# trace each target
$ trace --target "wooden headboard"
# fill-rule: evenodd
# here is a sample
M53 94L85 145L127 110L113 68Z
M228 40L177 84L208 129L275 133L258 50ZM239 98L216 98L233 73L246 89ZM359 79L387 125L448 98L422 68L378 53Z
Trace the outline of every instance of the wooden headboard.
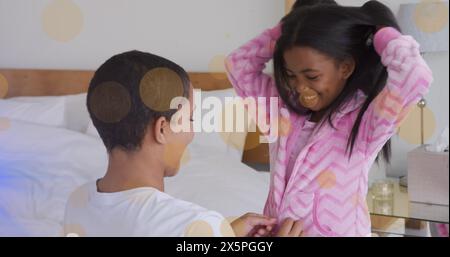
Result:
M0 75L6 79L7 89L6 98L21 96L49 96L66 95L82 93L87 91L89 83L93 75L94 71L82 70L46 70L24 69L0 69ZM196 88L206 91L232 88L225 73L205 73L192 72L188 74L195 89Z

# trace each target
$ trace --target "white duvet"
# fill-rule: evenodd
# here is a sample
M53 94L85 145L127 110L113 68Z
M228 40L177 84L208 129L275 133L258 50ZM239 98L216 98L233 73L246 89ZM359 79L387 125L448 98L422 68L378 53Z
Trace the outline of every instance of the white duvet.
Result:
M60 236L65 204L68 196L77 186L100 177L105 173L107 159L106 152L99 138L66 129L10 120L8 126L0 131L0 236ZM180 173L176 177L166 179L166 192L178 198L193 202L221 213L226 217L240 215L246 212L262 212L269 185L268 173L259 173L241 163L234 152L227 154L222 146L210 146L203 144L204 137L200 134L189 148L190 159L181 169Z

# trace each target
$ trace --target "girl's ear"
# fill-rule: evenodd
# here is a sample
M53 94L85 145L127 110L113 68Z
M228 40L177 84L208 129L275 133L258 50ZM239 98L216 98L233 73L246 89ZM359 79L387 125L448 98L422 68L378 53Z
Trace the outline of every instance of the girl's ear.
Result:
M156 143L161 144L166 144L170 133L170 128L169 123L164 116L159 118L154 121L153 132Z
M355 69L355 62L353 58L347 58L347 59L343 61L340 65L340 69L342 77L346 80L352 75Z

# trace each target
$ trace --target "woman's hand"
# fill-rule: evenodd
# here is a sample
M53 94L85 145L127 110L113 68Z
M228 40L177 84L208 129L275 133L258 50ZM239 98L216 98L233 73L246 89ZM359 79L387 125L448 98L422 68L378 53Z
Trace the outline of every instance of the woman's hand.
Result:
M241 237L256 236L254 237L268 236L276 223L276 219L268 217L263 215L252 213L248 213L240 217L235 220L230 224L233 229L236 236Z
M291 218L288 218L284 220L275 236L280 237L301 237L303 234L303 226L301 221L296 221Z

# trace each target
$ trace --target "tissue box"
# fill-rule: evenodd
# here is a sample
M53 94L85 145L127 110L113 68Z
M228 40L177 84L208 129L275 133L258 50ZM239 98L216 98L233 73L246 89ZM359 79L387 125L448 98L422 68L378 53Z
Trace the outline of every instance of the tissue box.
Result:
M418 148L408 153L408 190L410 201L433 204L445 205L449 205L449 152L430 152L425 149L425 145Z

